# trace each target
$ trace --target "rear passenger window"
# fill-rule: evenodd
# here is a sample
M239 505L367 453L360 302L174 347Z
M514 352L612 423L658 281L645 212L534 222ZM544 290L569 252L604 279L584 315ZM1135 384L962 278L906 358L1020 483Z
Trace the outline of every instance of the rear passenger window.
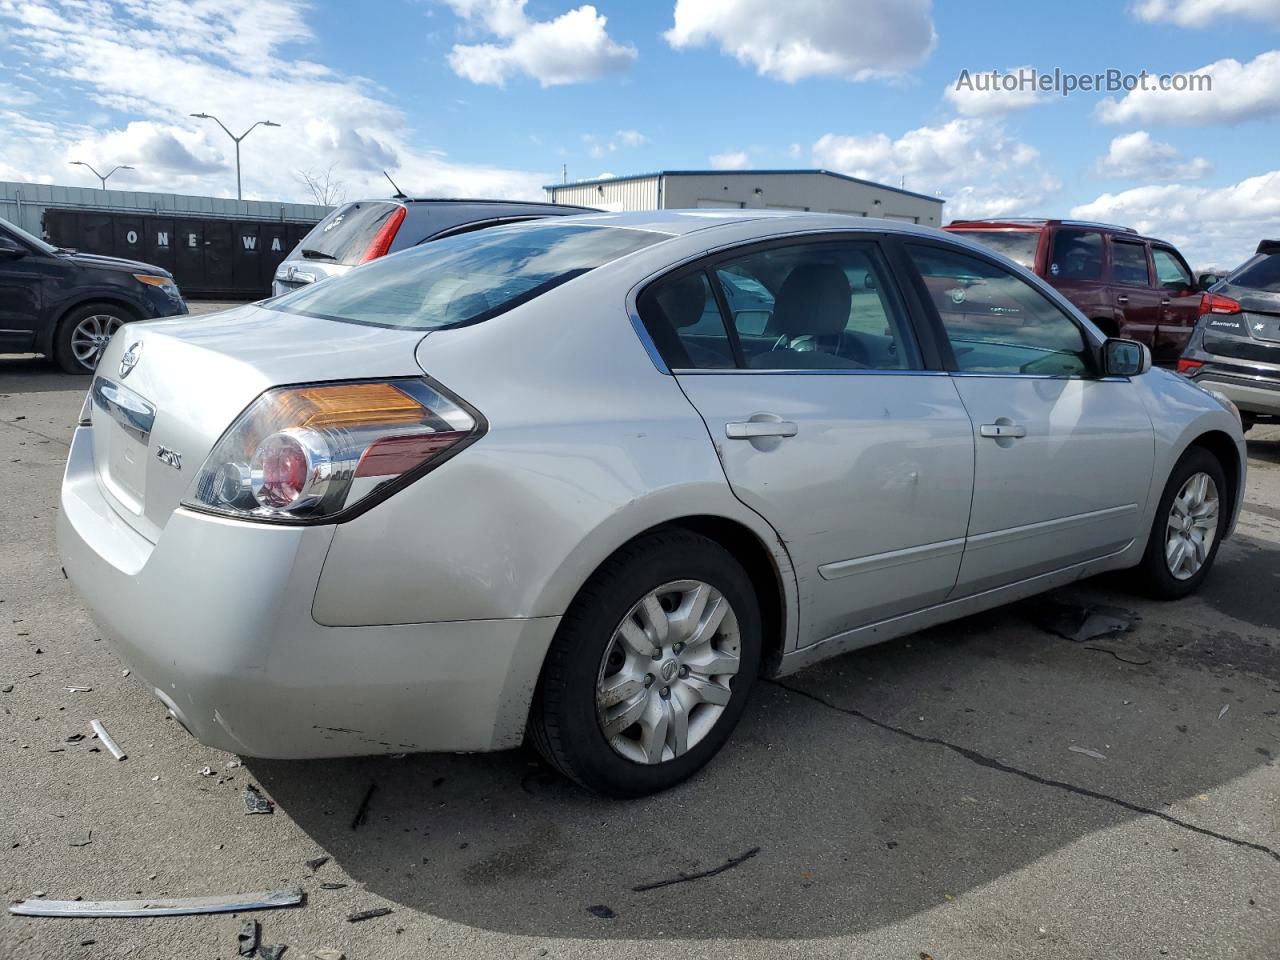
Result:
M700 271L658 281L645 291L638 304L642 320L664 361L672 369L709 368L734 368L735 362L731 343L706 274Z
M1003 374L1034 374L1058 376L1081 376L1090 371L1083 334L1070 317L1031 284L997 265L957 251L909 244L908 249L942 322L960 372Z
M729 310L747 368L755 369L820 370L890 370L918 368L919 362L901 310L892 295L885 270L874 245L863 243L781 245L716 264L714 272Z
M1101 280L1103 272L1103 238L1101 233L1093 231L1059 229L1055 231L1048 270L1051 277L1066 280Z
M1131 285L1150 286L1150 279L1145 244L1112 240L1112 280L1117 283Z

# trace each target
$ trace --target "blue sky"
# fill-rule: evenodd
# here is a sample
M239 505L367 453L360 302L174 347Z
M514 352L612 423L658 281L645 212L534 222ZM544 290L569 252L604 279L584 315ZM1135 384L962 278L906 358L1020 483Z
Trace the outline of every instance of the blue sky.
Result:
M352 196L385 192L384 167L414 194L534 196L566 166L572 179L666 168L824 166L948 197L947 215L1078 215L1130 223L1173 239L1200 265L1232 266L1264 235L1280 235L1280 4L1273 0L1088 0L1070 5L982 0L657 0L576 4L569 0L386 0L358 4L295 0L0 0L0 178L88 184L91 178L69 160L137 166L112 181L123 188L234 195L230 142L213 124L186 116L201 110L218 115L237 131L264 117L284 126L256 132L243 144L246 196L304 199L299 172L328 173ZM1215 85L1209 93L947 97L961 71L1010 70L1024 65L1044 71L1209 72Z

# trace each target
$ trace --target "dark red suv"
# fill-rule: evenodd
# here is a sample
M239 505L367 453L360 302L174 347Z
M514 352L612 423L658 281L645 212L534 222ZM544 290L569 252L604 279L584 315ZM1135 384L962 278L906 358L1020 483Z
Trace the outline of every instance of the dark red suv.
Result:
M1083 221L1046 219L957 220L943 228L989 247L1036 273L1068 298L1107 335L1136 339L1150 346L1155 363L1174 365L1180 356L1200 316L1201 292L1208 287L1191 272L1183 256L1169 243L1140 235L1131 228Z

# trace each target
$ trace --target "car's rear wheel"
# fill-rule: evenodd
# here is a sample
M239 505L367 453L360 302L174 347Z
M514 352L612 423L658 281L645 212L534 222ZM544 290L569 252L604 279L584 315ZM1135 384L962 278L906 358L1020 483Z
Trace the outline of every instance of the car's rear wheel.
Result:
M72 374L88 374L94 371L102 354L111 338L122 325L137 319L131 312L117 305L104 303L92 303L74 309L63 318L57 331L53 357L63 371Z
M530 716L530 739L551 765L590 790L613 796L638 796L666 789L690 776L709 761L729 737L740 718L760 667L761 620L748 575L729 553L709 539L685 530L658 531L621 549L598 570L580 592L562 622L548 654Z
M1157 598L1178 599L1195 591L1209 574L1228 521L1229 490L1222 465L1212 453L1202 447L1192 447L1180 459L1171 473L1160 501L1140 570L1148 590Z

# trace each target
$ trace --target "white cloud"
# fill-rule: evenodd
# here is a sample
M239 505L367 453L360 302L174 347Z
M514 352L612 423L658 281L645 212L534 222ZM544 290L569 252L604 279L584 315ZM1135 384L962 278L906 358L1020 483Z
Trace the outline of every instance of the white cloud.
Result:
M760 74L791 83L809 76L832 76L858 80L903 73L923 63L937 42L931 14L932 0L801 0L779 3L774 0L676 0L673 25L664 36L674 49L697 47L713 42L741 63L753 65Z
M712 169L727 170L735 170L746 169L750 167L750 159L746 151L732 151L709 156L709 162Z
M1030 67L1018 67L992 76L992 72L963 74L956 82L945 88L944 97L961 114L967 116L994 116L1024 109L1044 103L1048 98L1029 84L1015 86L1005 77L1020 78L1020 71L1029 71Z
M636 47L613 40L606 31L607 18L589 4L571 10L552 20L530 21L523 11L527 0L444 0L454 11L474 28L482 28L502 42L454 45L447 60L456 74L474 83L503 86L512 74L524 74L536 79L542 87L579 83L626 71L637 58Z
M374 84L297 55L297 48L312 44L303 0L123 0L116 5L58 0L0 1L0 32L4 33L6 61L23 64L40 87L88 99L92 123L73 122L53 94L0 112L0 173L6 178L80 183L81 171L66 167L69 159L85 160L101 168L124 162L138 167L122 185L154 191L234 195L233 144L213 122L188 117L195 110L217 115L238 133L260 118L281 122L283 129L259 128L241 144L246 197L302 199L294 170L334 168L351 196L387 194L383 167L412 193L540 198L547 174L456 163L442 153L415 143L400 111L385 101Z
M1280 113L1280 49L1261 53L1246 65L1230 57L1187 73L1209 75L1212 87L1207 90L1134 90L1118 100L1106 98L1097 105L1096 114L1103 123L1122 124L1154 124L1192 126L1237 123Z
M641 146L648 142L648 138L638 130L628 129L626 130L617 130L612 136L604 137L593 134L583 134L582 139L589 147L589 152L592 157L598 159L622 149L629 149Z
M1274 170L1224 187L1214 188L1179 185L1145 185L1115 194L1107 193L1088 203L1073 207L1070 216L1133 226L1141 232L1158 236L1178 246L1193 264L1203 267L1234 267L1250 256L1261 238L1280 236L1280 170Z
M1184 158L1173 145L1155 140L1144 130L1113 138L1107 154L1097 161L1097 170L1103 177L1136 178L1165 181L1199 179L1212 171L1212 164L1204 157Z
M1138 19L1150 22L1168 22L1182 27L1201 28L1225 17L1235 15L1280 24L1280 6L1273 0L1137 0L1132 9Z
M998 121L959 117L939 127L920 127L893 139L883 133L857 136L825 134L813 146L813 159L818 166L897 186L904 181L907 189L926 194L941 192L947 199L946 216L954 218L1032 214L1061 187L1059 181L1042 169L1036 149L1009 136Z

